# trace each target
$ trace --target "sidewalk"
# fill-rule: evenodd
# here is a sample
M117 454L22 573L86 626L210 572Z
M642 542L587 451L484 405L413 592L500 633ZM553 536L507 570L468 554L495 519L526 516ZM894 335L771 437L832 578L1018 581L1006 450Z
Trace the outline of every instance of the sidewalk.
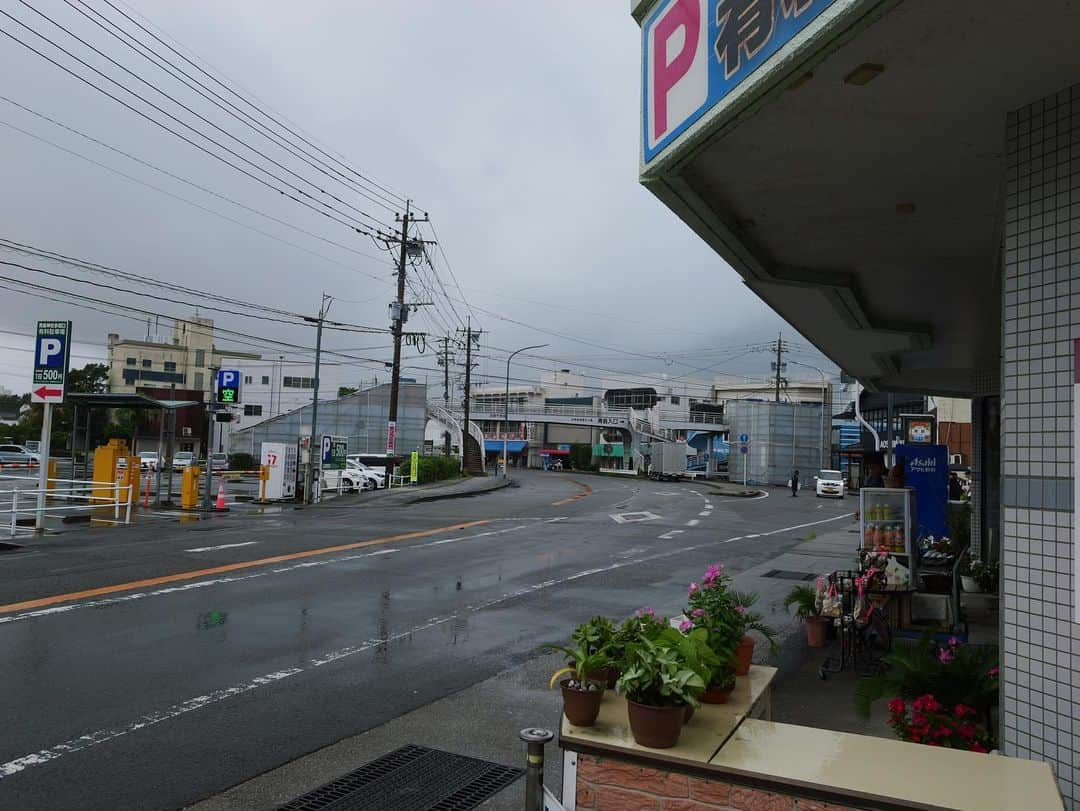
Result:
M492 492L513 485L513 479L493 476L475 477L470 476L446 481L441 481L406 487L388 488L356 494L348 494L352 496L347 503L349 507L406 505L439 500L470 497ZM348 497L342 495L329 504ZM338 506L343 506L346 502L341 501Z

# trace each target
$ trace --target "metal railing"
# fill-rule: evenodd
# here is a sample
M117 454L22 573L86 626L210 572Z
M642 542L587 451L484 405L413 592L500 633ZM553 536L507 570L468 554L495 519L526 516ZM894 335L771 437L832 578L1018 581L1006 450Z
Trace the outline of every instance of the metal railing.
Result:
M51 514L65 512L112 509L113 514L112 523L130 524L133 495L131 485L124 485L114 482L91 482L80 480L50 478L49 483L55 486L44 489L45 505L40 511L47 517L63 517ZM32 533L36 531L35 527L19 526L19 515L32 516L36 520L39 512L38 501L43 491L39 487L27 488L13 487L9 489L0 489L0 503L5 503L10 498L11 504L5 509L0 505L0 515L5 516L10 536L14 537L20 531ZM17 476L0 474L0 483L15 481L38 481L37 477ZM110 492L109 496L95 495L103 491ZM69 503L57 505L56 501Z

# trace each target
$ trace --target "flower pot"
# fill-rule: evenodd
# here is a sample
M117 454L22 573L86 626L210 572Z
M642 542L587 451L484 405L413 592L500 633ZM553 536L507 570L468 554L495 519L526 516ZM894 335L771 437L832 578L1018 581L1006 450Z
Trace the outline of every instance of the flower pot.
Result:
M683 723L684 726L689 723L694 714L695 710L694 706L690 704L686 704L685 709Z
M983 589L978 579L972 576L966 576L962 575L961 578L963 590L968 593L982 593Z
M755 644L755 640L749 636L743 636L736 648L735 653L736 661L736 668L735 672L737 676L744 676L748 674L752 661L753 652Z
M628 718L634 740L641 746L662 749L674 747L678 741L685 717L685 706L653 707L628 700Z
M606 685L607 689L615 690L617 679L621 676L621 672L619 668L614 666L609 666L606 670Z
M595 722L599 712L604 692L603 688L587 691L569 688L570 679L564 679L560 683L564 700L564 712L570 723L576 726L592 726Z
M808 647L817 648L825 647L827 640L828 627L830 622L827 618L819 617L807 617L805 621Z
M701 696L701 701L710 704L722 704L727 703L734 689L734 682L730 686L721 688L711 686L704 691Z

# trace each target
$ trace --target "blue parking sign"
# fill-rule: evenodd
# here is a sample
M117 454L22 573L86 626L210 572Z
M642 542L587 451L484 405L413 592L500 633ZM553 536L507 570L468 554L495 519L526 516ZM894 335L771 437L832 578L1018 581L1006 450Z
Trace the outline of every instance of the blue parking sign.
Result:
M749 439L749 435L745 433L739 435L739 441L742 445L748 443Z
M32 403L63 403L70 355L71 321L38 321L34 347L34 364L31 394Z
M238 370L230 370L222 369L218 371L217 380L217 395L216 402L223 404L235 404L240 402L240 374Z

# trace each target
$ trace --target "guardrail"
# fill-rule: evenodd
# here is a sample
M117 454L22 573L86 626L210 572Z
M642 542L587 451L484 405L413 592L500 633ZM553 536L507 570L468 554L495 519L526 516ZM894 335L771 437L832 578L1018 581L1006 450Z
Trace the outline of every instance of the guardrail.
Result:
M34 527L21 527L18 522L20 514L32 516L36 519L39 513L38 502L40 494L44 493L46 504L40 511L44 514L113 508L113 523L130 524L133 496L132 485L123 485L113 482L90 482L79 480L49 478L49 483L55 486L43 490L39 488L20 488L0 489L0 501L12 500L7 510L0 508L0 515L6 515L10 536L15 537L19 531L32 532L36 531ZM0 481L36 481L36 477L21 477L0 474ZM111 497L95 495L95 491L111 491ZM57 500L71 502L66 505L48 504Z

